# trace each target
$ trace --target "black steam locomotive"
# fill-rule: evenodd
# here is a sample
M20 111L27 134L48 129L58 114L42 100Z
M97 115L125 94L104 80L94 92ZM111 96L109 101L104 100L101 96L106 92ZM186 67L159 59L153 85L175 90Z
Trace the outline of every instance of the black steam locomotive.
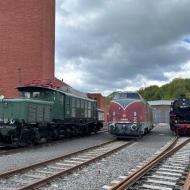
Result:
M176 133L176 135L190 135L190 99L186 98L185 95L181 95L181 97L176 100L175 101L171 103L170 114L170 129Z

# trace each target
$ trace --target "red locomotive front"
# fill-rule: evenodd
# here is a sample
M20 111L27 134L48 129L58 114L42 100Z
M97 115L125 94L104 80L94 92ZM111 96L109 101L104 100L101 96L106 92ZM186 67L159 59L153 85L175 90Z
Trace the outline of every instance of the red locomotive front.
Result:
M144 100L138 93L134 92L118 92L111 103L109 111L108 119L109 123L108 126L110 133L115 135L124 137L125 136L138 136L147 133L151 130L153 125L152 116L152 110L148 103L147 104Z

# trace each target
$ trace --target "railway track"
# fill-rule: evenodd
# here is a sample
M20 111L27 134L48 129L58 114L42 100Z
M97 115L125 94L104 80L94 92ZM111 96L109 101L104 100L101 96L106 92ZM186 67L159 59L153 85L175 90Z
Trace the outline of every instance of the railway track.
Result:
M0 155L4 155L9 154L9 150L0 150Z
M94 161L102 158L109 154L110 154L135 142L136 141L119 141L113 140L106 143L79 151L53 159L44 161L33 165L4 173L0 174L0 189L8 189L21 190L38 187L46 183L56 177L66 175L71 172L81 167L89 164Z
M114 183L106 188L110 190L127 190L125 189L134 190L161 190L159 189L166 190L179 190L177 189L190 190L190 172L187 176L187 174L190 168L190 138L178 138L169 146L165 150L161 152L156 156L145 164L139 168L138 168L128 176L124 176L119 179L114 181ZM185 185L183 186L185 180ZM186 182L185 179L186 177Z
M49 146L58 144L68 141L79 138L80 137L74 137L70 138L68 140L68 138L60 140L54 141L49 142L44 144L34 145L25 147L13 148L8 148L1 146L0 149L0 156L2 156L6 155L19 153L33 149L38 149L43 147L47 147ZM105 133L109 131L107 129L103 129L99 131L98 130L97 134L101 133ZM94 135L96 134L91 134ZM83 138L82 136L81 138Z
M190 188L190 171L189 169L188 176L187 174L185 182L183 186L183 190L189 190Z

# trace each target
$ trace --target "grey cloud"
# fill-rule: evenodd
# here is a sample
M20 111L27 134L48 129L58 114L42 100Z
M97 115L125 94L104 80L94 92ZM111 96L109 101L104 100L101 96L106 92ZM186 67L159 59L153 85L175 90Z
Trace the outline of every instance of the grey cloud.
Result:
M137 76L141 75L150 80L167 81L163 72L175 71L179 71L182 65L190 59L190 53L188 49L179 45L182 40L190 34L190 27L189 20L190 14L189 9L190 5L190 1L186 0L172 0L168 1L164 0L156 1L158 0L120 0L116 1L110 0L99 0L95 1L83 0L75 0L75 6L72 8L72 3L66 4L68 0L63 1L57 0L57 14L62 15L67 19L73 19L84 16L88 19L88 14L93 13L97 16L93 19L89 18L89 22L81 22L81 25L77 27L68 26L64 25L64 19L62 25L57 30L56 48L57 66L65 60L71 64L77 65L80 64L82 70L85 74L82 79L86 85L85 90L90 91L90 88L108 89L122 88L135 83ZM64 12L64 5L67 5L70 12L67 16Z

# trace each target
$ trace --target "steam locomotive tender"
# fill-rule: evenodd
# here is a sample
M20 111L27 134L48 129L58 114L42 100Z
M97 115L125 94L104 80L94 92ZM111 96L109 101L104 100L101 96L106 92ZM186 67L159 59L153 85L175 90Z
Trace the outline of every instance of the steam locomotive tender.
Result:
M89 134L95 131L95 133L103 127L104 114L102 110L97 109L95 100L90 99L85 95L75 90L70 87L66 87L59 88L52 85L34 84L33 83L20 87L18 89L23 96L19 98L7 99L0 99L0 143L5 145L18 146L24 146L28 144L35 143L41 143L45 142L49 140L58 139L65 137Z
M176 135L190 135L190 99L187 98L183 95L181 95L181 97L171 103L170 112L170 127L171 131L174 131Z
M135 137L140 136L147 133L151 130L153 126L153 122L152 109L148 103L136 92L118 92L113 99L111 103L108 118L109 123L108 126L110 133L119 137Z

